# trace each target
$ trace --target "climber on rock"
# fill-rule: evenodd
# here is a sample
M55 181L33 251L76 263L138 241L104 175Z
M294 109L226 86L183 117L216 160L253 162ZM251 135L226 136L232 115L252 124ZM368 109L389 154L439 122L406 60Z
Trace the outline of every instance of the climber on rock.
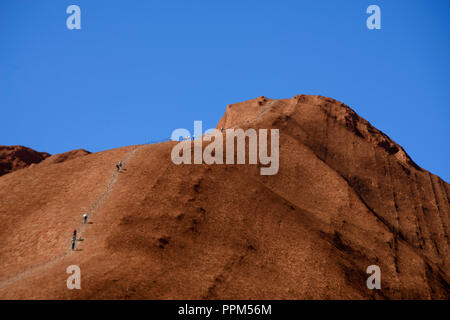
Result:
M87 222L87 213L83 214L83 223L86 224Z

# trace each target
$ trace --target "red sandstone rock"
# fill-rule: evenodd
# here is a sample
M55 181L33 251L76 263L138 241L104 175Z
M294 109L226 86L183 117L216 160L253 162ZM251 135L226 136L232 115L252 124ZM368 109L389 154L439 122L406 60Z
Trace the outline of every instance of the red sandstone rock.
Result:
M78 150L74 150L63 153L53 155L42 161L41 165L46 165L64 162L67 161L80 157L91 154L92 153L83 149L76 149Z
M50 156L50 154L43 152L38 152L29 148L21 146L0 146L0 176L21 169L25 168L33 164L39 163Z
M174 165L169 158L175 142L121 148L97 153L52 166L37 165L31 170L20 170L0 178L0 216L3 222L0 232L0 298L103 299L391 299L449 299L450 266L448 241L449 225L449 184L415 164L403 148L343 104L330 98L300 95L291 99L273 100L263 97L229 106L217 127L278 128L280 133L280 167L277 175L261 177L258 165ZM79 229L84 240L77 244L80 251L70 252L71 229L80 225L82 213L95 208L89 219L94 223ZM65 269L72 264L80 266L82 274L82 290L67 290ZM366 286L366 267L377 264L381 269L381 290L369 290ZM111 182L116 161L126 159L127 155L132 156L124 162L124 171Z

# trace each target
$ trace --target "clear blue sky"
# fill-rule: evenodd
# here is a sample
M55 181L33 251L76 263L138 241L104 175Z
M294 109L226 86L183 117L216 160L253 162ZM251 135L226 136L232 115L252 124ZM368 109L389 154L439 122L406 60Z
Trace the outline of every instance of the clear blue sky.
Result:
M205 128L214 127L225 111L226 105L264 95L270 98L290 98L297 94L317 94L332 97L345 103L401 145L420 166L450 181L449 155L450 51L450 1L382 1L378 0L254 1L238 0L216 1L70 0L0 0L0 144L28 146L39 151L57 153L79 148L97 151L168 137L174 129L182 127L192 130L194 120L202 120ZM73 3L81 7L81 30L68 30L66 26L66 8ZM367 30L366 25L366 9L372 3L381 7L381 30Z

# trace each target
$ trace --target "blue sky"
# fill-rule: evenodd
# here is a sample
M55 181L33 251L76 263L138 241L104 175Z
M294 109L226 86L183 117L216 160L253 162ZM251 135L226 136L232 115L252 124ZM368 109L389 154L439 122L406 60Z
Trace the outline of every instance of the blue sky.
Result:
M226 105L264 95L270 98L290 98L297 94L317 94L332 97L345 103L401 145L420 166L450 181L449 155L450 47L450 0L420 1L336 1L332 0L302 1L254 1L238 0L216 1L70 0L0 0L0 144L28 146L39 151L57 153L79 148L97 151L169 137L173 129L182 128L193 130L193 120L203 120L204 129L214 127L224 113ZM81 9L81 30L68 30L66 26L66 7L76 3ZM368 30L366 26L366 9L371 3L381 7L381 30Z

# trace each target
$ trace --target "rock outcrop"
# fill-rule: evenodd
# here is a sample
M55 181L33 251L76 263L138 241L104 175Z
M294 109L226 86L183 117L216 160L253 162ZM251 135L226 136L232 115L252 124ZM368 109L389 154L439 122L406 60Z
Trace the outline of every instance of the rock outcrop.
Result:
M33 164L39 163L50 156L50 154L43 152L38 152L32 149L26 147L20 146L0 146L0 176L21 169L25 168Z
M3 222L0 232L0 298L101 299L445 299L450 299L449 211L449 184L415 164L403 148L342 103L326 97L300 95L290 99L274 100L262 97L228 106L217 128L251 128L280 129L280 165L277 175L261 176L258 165L174 164L169 157L175 142L121 148L97 153L55 165L40 165L31 170L20 170L0 178L0 216ZM67 290L66 267L78 264L82 273L82 290ZM78 251L70 252L70 232L76 226L80 226L83 212L89 212L91 224L80 227L83 240L77 244ZM381 269L381 290L368 290L366 268L375 264ZM113 165L119 160L124 160L124 170L117 174Z

